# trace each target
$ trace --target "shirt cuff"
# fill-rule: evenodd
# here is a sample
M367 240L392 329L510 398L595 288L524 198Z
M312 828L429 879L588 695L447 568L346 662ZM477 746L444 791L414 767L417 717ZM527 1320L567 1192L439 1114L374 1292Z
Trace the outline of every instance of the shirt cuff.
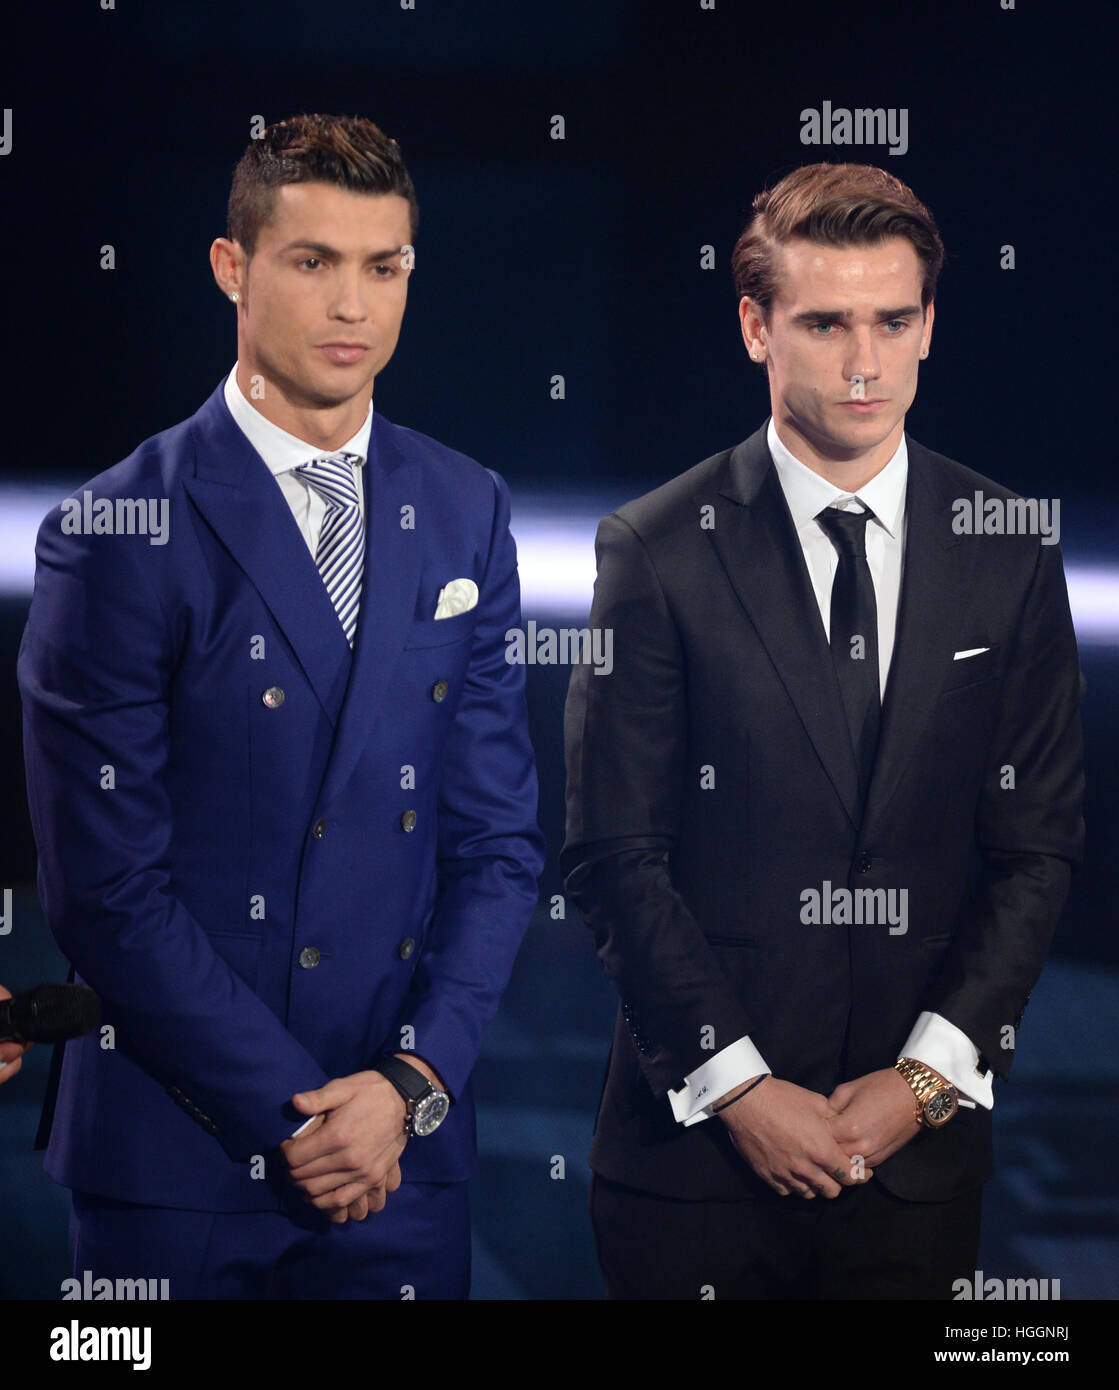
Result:
M912 1058L933 1069L955 1085L960 1094L960 1104L973 1109L976 1104L988 1110L993 1110L993 1072L989 1069L984 1073L978 1069L979 1051L964 1032L939 1014L924 1010L919 1016L900 1055Z
M761 1055L748 1037L743 1037L722 1050L685 1077L683 1085L677 1090L669 1090L668 1094L674 1118L687 1127L711 1117L711 1106L736 1086L762 1073L769 1073L769 1069Z

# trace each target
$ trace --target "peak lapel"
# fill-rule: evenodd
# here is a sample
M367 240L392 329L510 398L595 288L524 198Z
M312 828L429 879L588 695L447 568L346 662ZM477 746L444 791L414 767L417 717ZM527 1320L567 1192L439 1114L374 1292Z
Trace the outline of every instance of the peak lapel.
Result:
M857 816L857 769L832 658L804 557L766 442L764 426L730 453L713 529L707 532L737 595L766 648L813 745L853 824Z
M228 412L221 383L194 418L195 472L183 484L202 516L261 595L292 649L332 725L339 719L349 662L349 653L341 627L313 559L277 481Z
M414 618L421 572L423 509L421 470L394 441L390 425L374 411L368 459L364 469L366 544L362 589L351 673L321 798L325 806L351 775L377 716L377 707L387 689ZM418 529L402 528L402 507L414 506ZM341 630L332 610L335 626Z

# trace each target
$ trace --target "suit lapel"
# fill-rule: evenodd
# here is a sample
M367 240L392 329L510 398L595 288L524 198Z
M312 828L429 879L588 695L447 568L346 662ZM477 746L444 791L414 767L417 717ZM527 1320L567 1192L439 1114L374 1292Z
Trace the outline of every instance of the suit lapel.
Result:
M864 839L872 842L907 763L917 748L939 692L960 628L970 587L971 551L959 545L959 537L952 532L952 489L930 452L906 434L908 460L905 551L895 644L885 696L880 741L864 819Z
M376 720L378 705L383 699L415 615L422 567L422 531L401 526L402 508L412 506L421 527L424 514L421 469L398 446L392 426L374 411L368 460L364 470L366 545L361 600L349 683L321 797L324 806L345 783L354 768ZM331 610L335 626L341 634L340 623Z
M832 658L803 554L767 445L764 426L730 453L713 528L707 533L735 591L772 660L805 729L853 824L857 816L857 769Z
M308 547L275 478L228 412L221 384L195 416L195 472L183 485L202 515L262 597L284 635L332 725L339 719L351 657L342 629Z

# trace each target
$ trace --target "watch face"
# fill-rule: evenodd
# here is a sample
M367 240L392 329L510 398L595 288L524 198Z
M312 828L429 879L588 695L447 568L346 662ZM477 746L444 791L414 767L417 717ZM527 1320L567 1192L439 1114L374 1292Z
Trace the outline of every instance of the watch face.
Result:
M924 1111L926 1120L928 1124L935 1127L946 1123L953 1115L957 1107L956 1099L949 1090L941 1090L927 1100Z
M415 1103L412 1121L412 1133L418 1137L424 1137L434 1132L446 1117L450 1104L449 1097L443 1092L438 1091L422 1098Z

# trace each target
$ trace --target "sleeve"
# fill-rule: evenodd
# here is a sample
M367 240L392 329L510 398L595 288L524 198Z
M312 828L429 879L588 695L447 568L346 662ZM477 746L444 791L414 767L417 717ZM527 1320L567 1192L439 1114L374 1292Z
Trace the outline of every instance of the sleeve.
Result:
M465 686L444 750L438 807L437 855L438 893L429 935L408 996L392 1033L409 1024L414 1028L414 1051L440 1073L452 1098L460 1093L476 1063L483 1031L495 1013L538 895L537 881L544 865L544 842L536 821L538 791L534 756L528 733L524 666L506 660L508 638L522 624L515 544L510 531L510 497L504 481L490 470L495 496L489 555L479 591L479 613Z
M681 1088L668 1091L673 1117L686 1127L712 1117L711 1107L734 1088L762 1074L771 1074L763 1058L749 1038L743 1037L720 1051L685 1078Z
M993 1074L990 1069L981 1070L979 1052L975 1045L963 1032L941 1016L924 1010L919 1016L899 1056L909 1057L923 1063L955 1085L960 1094L960 1103L973 1107L977 1104L988 1110L993 1109Z
M1017 1032L1030 993L1041 972L1073 872L1083 857L1083 746L1079 708L1081 676L1059 547L1039 544L1035 568L1007 657L997 719L977 813L976 835L983 866L980 881L962 914L949 949L921 1004L922 1009L941 1016L974 1041L983 1065L1005 1080L1010 1072Z
M170 751L169 702L175 660L170 632L150 566L160 563L140 536L63 535L57 508L39 528L34 595L18 658L30 813L39 856L39 889L45 917L60 948L100 997L122 1047L154 1078L212 1122L213 1131L233 1158L246 1159L281 1142L301 1118L289 1103L294 1093L324 1085L327 1075L276 1016L215 951L204 930L175 894L170 871L173 811L164 781Z
M601 522L596 541L598 568L590 626L612 631L613 671L600 677L587 665L574 667L565 712L567 776L567 836L561 859L567 892L584 916L607 974L618 989L643 1073L655 1095L663 1096L711 1057L702 1045L704 1037L736 1040L753 1033L750 1019L690 910L672 884L670 858L677 834L686 757L686 673L681 643L657 574L640 538L624 520L613 514Z

